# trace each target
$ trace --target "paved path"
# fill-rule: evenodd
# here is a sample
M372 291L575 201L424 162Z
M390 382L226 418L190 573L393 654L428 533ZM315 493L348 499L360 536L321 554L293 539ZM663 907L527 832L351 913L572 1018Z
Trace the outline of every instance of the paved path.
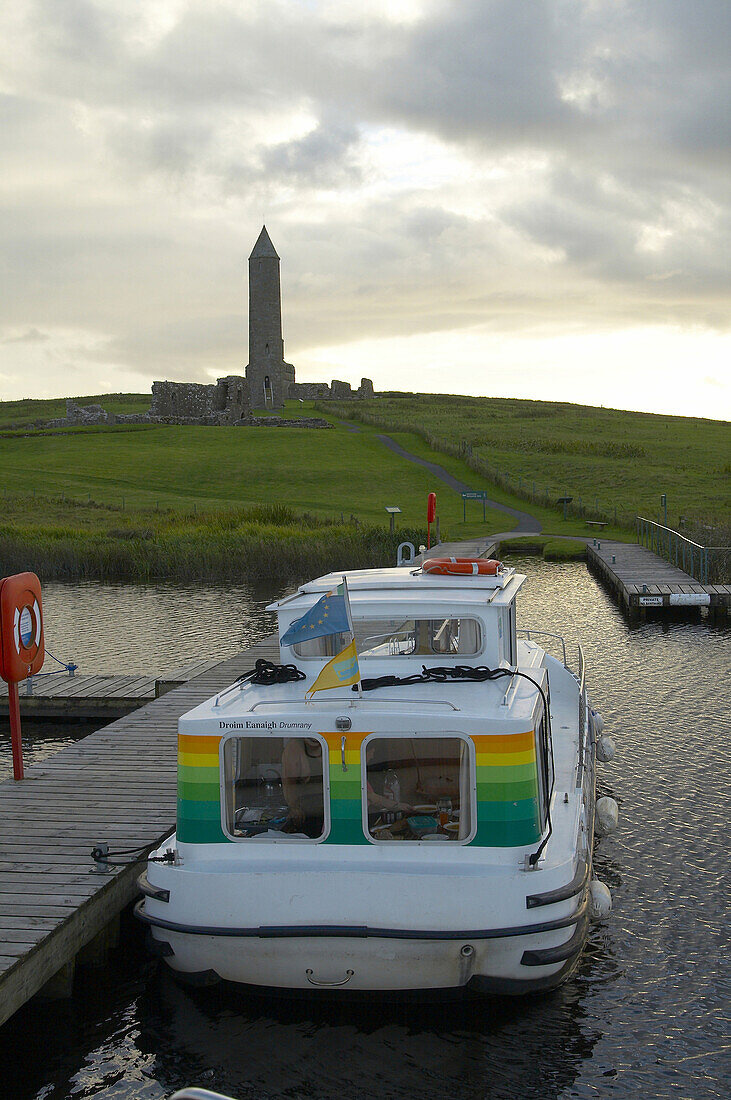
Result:
M456 492L469 491L474 487L460 481L447 472L442 466L414 455L407 451L388 435L378 434L377 439L398 456L425 468ZM516 535L540 534L542 527L541 523L529 513L486 499L486 506L505 513L517 519L519 524L509 532L503 532L490 537L492 542ZM341 420L340 424L351 432L359 432L363 430L360 426ZM459 546L462 551L467 544L460 542ZM474 548L475 556L482 556Z
M473 487L460 481L447 472L444 468L437 464L413 455L400 446L397 442L387 435L378 435L377 438L389 449L400 457L404 458L427 469L456 492L470 491ZM486 500L486 506L507 514L517 519L517 526L507 533L511 536L540 533L542 526L538 520L528 513L499 503L491 500ZM506 532L492 537L493 542L501 537L507 537Z

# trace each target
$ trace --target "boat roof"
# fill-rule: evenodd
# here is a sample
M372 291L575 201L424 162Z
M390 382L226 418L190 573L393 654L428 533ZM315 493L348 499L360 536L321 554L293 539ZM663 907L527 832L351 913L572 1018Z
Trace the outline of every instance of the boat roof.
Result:
M284 608L288 611L312 606L313 596L317 598L334 589L345 579L351 601L359 604L368 600L378 601L379 595L390 601L395 599L418 604L428 601L478 603L495 602L503 604L512 601L526 578L511 567L505 567L496 575L455 576L423 572L421 568L394 567L390 568L356 570L332 572L302 585L296 592L268 606L266 610L277 611Z
M272 685L238 684L205 701L180 718L180 731L220 736L233 730L277 737L297 735L303 721L311 724L313 732L329 728L337 713L349 715L354 729L372 732L418 729L427 732L435 728L473 734L502 733L529 728L538 703L538 693L534 684L521 677L482 682L434 682L403 686L387 686L359 695L349 687L334 688L306 701L304 695L319 671L319 666L304 681ZM541 652L536 645L522 652L520 668L541 683L545 674L541 666ZM369 675L380 676L394 671L394 663L386 658L369 666Z

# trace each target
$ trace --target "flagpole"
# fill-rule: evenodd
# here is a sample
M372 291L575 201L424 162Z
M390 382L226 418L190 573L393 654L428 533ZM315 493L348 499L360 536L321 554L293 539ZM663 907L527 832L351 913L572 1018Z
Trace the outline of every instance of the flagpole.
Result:
M353 644L356 654L356 659L358 663L359 678L356 685L359 698L362 698L362 690L357 647L355 641L355 635L346 576L342 576L346 613L349 627L353 640Z

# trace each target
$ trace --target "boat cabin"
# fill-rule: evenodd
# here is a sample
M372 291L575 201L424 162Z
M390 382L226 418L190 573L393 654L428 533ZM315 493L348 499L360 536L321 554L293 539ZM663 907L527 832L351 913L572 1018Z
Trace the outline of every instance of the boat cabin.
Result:
M440 845L443 851L490 849L502 851L536 844L544 831L553 780L553 764L546 708L547 678L542 649L516 640L515 597L525 578L506 568L495 576L451 577L400 568L349 572L346 577L361 676L366 686L385 677L392 679L361 693L347 685L305 696L327 662L350 642L350 633L326 635L281 647L281 664L296 666L305 678L266 686L249 683L236 685L182 717L180 724L178 845L192 858L214 844L261 853L273 844L300 845L332 854L332 845L357 847L366 860ZM280 637L324 596L342 583L343 574L331 574L301 587L297 593L270 606L278 615ZM422 679L423 669L491 669L499 678Z

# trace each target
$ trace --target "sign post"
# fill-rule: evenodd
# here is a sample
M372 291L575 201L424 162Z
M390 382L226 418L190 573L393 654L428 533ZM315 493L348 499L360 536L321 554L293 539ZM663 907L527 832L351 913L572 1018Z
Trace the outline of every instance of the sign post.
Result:
M483 522L486 522L486 510L487 490L468 490L461 493L463 501L463 522L466 522L466 500L481 500L483 507Z
M9 709L14 780L24 779L18 686L20 681L39 672L43 664L45 655L40 582L34 573L23 573L2 579L0 583L0 677L8 683Z
M390 532L393 533L395 532L395 516L401 513L401 508L393 506L391 507L385 507L385 511L389 514L390 518Z

